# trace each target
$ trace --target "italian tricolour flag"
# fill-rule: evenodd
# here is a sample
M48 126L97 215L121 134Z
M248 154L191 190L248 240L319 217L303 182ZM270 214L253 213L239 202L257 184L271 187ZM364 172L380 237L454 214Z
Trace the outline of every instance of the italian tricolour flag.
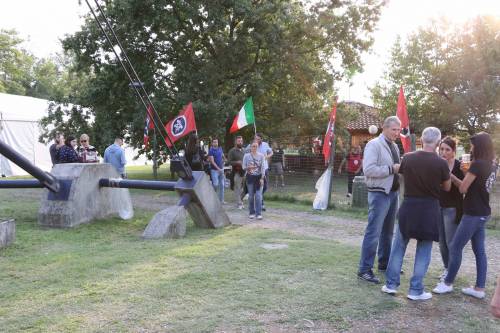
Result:
M234 119L234 120L230 129L230 133L233 133L246 126L255 122L253 104L252 97L249 97L246 101L243 106L240 110L238 114Z

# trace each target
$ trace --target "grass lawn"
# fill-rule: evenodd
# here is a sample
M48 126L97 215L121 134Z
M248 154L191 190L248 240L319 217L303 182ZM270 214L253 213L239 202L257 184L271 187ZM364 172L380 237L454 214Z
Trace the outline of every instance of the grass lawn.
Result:
M368 312L372 315L397 306L397 301L390 298L366 297L380 292L376 289L360 288L358 284L347 283L355 272L353 262L358 254L353 248L335 243L297 236L282 232L230 227L223 230L201 230L189 225L188 236L184 239L172 241L143 241L139 237L152 214L147 212L138 212L133 220L128 222L112 218L71 230L41 229L36 224L36 202L24 203L2 196L1 216L15 217L17 222L17 238L15 244L0 251L0 316L2 320L2 331L52 331L128 331L137 332L141 330L195 332L229 329L233 331L261 331L269 316L278 323L294 325L304 319L325 321L335 329L348 329L350 320L364 318ZM259 246L263 243L286 243L289 248L281 250L265 250ZM352 302L353 298L366 298L365 302Z
M433 320L443 320L432 309L453 309L453 303L443 298L418 307L415 303L408 304L404 297L392 297L380 294L380 289L354 279L360 248L328 240L298 235L284 231L233 226L218 230L198 230L190 222L186 238L178 240L143 241L140 236L152 215L152 211L138 211L131 221L108 219L69 230L43 229L36 225L38 199L33 196L24 200L8 191L0 191L0 216L14 217L17 222L17 238L15 244L0 251L0 315L2 332L215 332L267 332L271 331L294 332L310 331L313 322L317 332L343 331L353 329L358 322L364 322L375 331L395 331L389 327L385 327L382 320L389 315L398 317L402 311L424 311L426 323L419 324L423 330L433 326ZM500 324L491 319L477 318L477 312L457 308L461 315L454 317L451 327L464 331L494 331L500 328ZM260 246L265 243L287 244L288 248L277 250L266 250ZM404 275L402 283L407 287L408 281ZM453 299L462 299L459 294Z

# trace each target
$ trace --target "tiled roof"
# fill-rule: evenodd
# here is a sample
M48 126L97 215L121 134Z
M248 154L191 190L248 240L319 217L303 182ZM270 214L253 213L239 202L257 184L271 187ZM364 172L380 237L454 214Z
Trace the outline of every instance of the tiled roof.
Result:
M354 115L355 119L347 123L347 130L367 130L370 125L375 125L379 128L381 128L381 122L378 111L376 108L361 103L355 102L343 102L349 109L350 113Z

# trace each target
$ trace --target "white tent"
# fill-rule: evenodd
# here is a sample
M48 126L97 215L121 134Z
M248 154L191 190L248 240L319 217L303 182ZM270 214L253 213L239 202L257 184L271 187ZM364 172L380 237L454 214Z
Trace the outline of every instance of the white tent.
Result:
M0 93L0 140L12 147L18 152L39 167L46 171L50 170L52 166L48 146L38 142L40 132L39 123L40 119L46 115L48 110L48 101L36 98ZM0 154L0 175L10 176L15 175L25 175L26 172Z
M52 165L49 150L50 143L46 145L38 142L41 130L40 131L39 121L48 114L49 101L43 99L0 93L0 140L12 147L26 158L45 171L50 171ZM0 154L0 176L9 176L26 175L27 173L12 162ZM142 156L135 161L131 158L138 154L131 148L126 147L125 150L128 165L144 165L147 160Z

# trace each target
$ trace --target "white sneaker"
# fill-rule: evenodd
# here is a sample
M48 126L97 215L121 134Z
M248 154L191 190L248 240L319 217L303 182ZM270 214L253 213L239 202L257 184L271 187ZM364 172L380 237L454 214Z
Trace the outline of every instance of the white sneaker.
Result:
M472 287L467 287L469 288L464 288L462 289L462 293L479 299L484 299L485 297L485 292L476 290Z
M439 282L435 288L432 291L437 294L443 294L448 293L453 291L453 286L451 285L447 285L447 284L443 282Z
M238 206L237 204L237 209L241 210L242 208L243 210L243 204L239 204Z
M249 217L250 219L254 219L255 217L255 215L254 214L250 214Z
M440 282L444 282L445 279L448 273L448 271L446 268L441 275L439 277Z
M262 215L257 215L257 219L260 220L264 219L263 218Z
M386 285L384 285L381 290L383 292L391 295L395 295L397 292L397 290L388 288Z
M419 301L427 300L432 298L432 294L429 292L423 292L422 294L418 295L407 295L407 298L412 300Z

